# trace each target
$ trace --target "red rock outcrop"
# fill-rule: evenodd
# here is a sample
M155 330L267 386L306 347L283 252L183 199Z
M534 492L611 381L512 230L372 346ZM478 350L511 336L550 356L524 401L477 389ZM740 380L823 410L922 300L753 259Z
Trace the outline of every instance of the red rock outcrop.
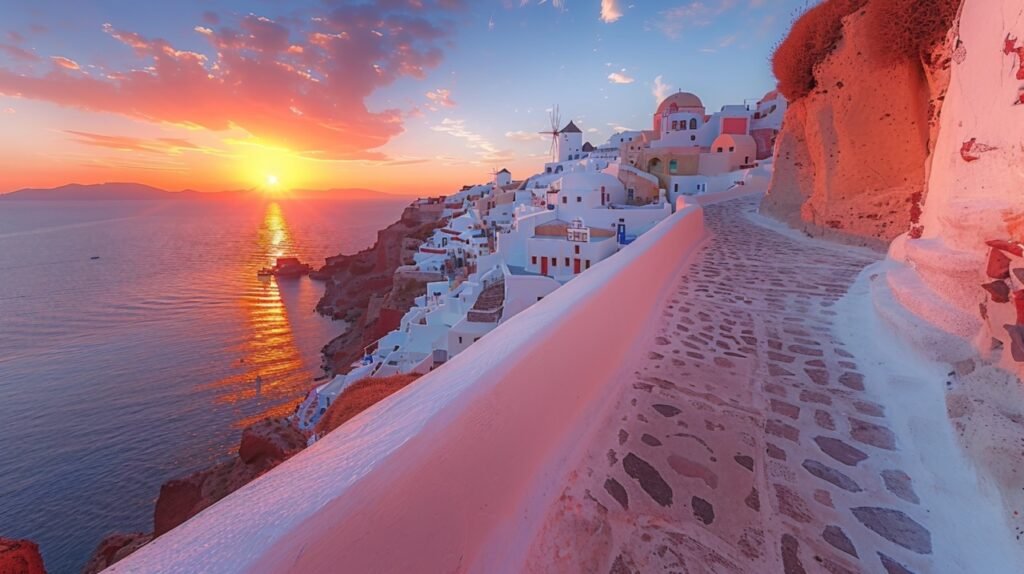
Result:
M243 431L238 454L241 461L247 464L258 464L265 461L275 460L282 461L290 457L305 447L308 438L286 419L266 419L248 427Z
M770 189L761 207L762 211L806 233L882 249L893 239L916 225L926 185L927 165L948 80L950 58L939 50L920 59L890 57L878 45L871 11L888 2L872 2L843 18L842 37L829 54L814 69L814 90L789 104L776 149L775 169Z
M363 411L387 397L404 388L420 377L417 373L378 378L368 378L357 382L343 392L328 409L317 424L315 430L316 434L324 434L330 432Z
M47 574L44 565L37 543L26 540L16 540L0 538L0 574Z
M306 447L306 437L285 419L266 419L247 427L243 432L238 457L180 479L171 480L162 485L154 510L154 537L162 535L279 464Z
M237 457L181 478L170 480L162 485L154 509L154 533L113 534L104 539L94 552L85 569L86 574L98 572L130 554L155 538L167 532L278 465L306 447L306 436L285 419L276 418L260 421L244 429Z
M129 534L113 534L102 540L87 563L83 570L83 574L97 574L142 547L153 539L153 535L149 533L131 533Z
M444 222L438 219L435 212L426 212L413 205L406 208L399 221L378 232L377 240L372 247L352 255L340 255L328 258L324 267L310 275L325 282L325 293L317 305L317 312L349 323L347 331L323 347L324 367L327 374L346 371L349 364L361 356L363 347L397 326L392 319L397 314L399 318L411 307L415 297L424 294L426 282L440 280L440 275L396 279L395 272L399 267L413 262L413 255L421 244Z

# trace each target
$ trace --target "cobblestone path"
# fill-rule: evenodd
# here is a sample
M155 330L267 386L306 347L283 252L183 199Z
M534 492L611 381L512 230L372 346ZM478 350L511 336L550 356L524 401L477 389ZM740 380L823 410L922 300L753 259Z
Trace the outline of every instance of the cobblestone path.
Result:
M864 254L796 240L750 222L743 213L755 208L752 199L706 207L706 223L713 237L683 271L661 314L654 344L633 360L634 374L622 384L622 395L546 522L546 526L531 555L531 570L551 567L552 555L560 571L790 574L824 572L835 574L855 572L896 574L932 572L929 520L901 463L911 457L888 426L885 407L866 390L857 359L833 334L834 306L870 259Z

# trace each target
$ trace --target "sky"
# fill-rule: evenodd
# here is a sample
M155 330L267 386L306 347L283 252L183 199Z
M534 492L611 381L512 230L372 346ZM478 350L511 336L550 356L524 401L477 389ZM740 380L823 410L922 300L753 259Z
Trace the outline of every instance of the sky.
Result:
M563 124L572 119L596 146L621 129L646 129L659 99L679 89L699 95L710 113L724 105L756 100L775 87L768 58L806 0L388 0L373 2L334 0L177 0L172 2L37 0L0 0L0 193L27 187L50 187L70 183L139 182L171 190L213 191L258 188L276 179L281 187L306 189L361 188L412 195L451 193L465 184L484 182L504 166L517 178L541 171L549 153L550 109L557 104Z

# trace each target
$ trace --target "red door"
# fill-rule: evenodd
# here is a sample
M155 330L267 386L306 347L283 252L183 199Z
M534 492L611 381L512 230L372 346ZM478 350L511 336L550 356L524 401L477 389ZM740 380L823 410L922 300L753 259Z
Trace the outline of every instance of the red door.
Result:
M546 257L542 257L541 260L541 274L543 275L547 275L548 273L548 258Z
M577 258L575 259L574 260L574 273L578 275L581 271L581 260Z

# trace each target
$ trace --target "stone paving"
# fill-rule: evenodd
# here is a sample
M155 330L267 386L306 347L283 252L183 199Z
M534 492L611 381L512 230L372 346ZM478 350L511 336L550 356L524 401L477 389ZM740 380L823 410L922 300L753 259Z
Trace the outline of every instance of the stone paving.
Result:
M901 462L911 458L887 424L886 409L866 390L857 359L833 334L833 324L840 319L832 308L871 258L863 253L791 238L751 222L743 213L757 207L750 199L706 207L706 223L713 237L685 268L663 308L653 345L633 360L634 374L623 382L623 392L545 523L545 529L531 551L529 570L570 572L776 573L921 573L933 571L928 517Z

